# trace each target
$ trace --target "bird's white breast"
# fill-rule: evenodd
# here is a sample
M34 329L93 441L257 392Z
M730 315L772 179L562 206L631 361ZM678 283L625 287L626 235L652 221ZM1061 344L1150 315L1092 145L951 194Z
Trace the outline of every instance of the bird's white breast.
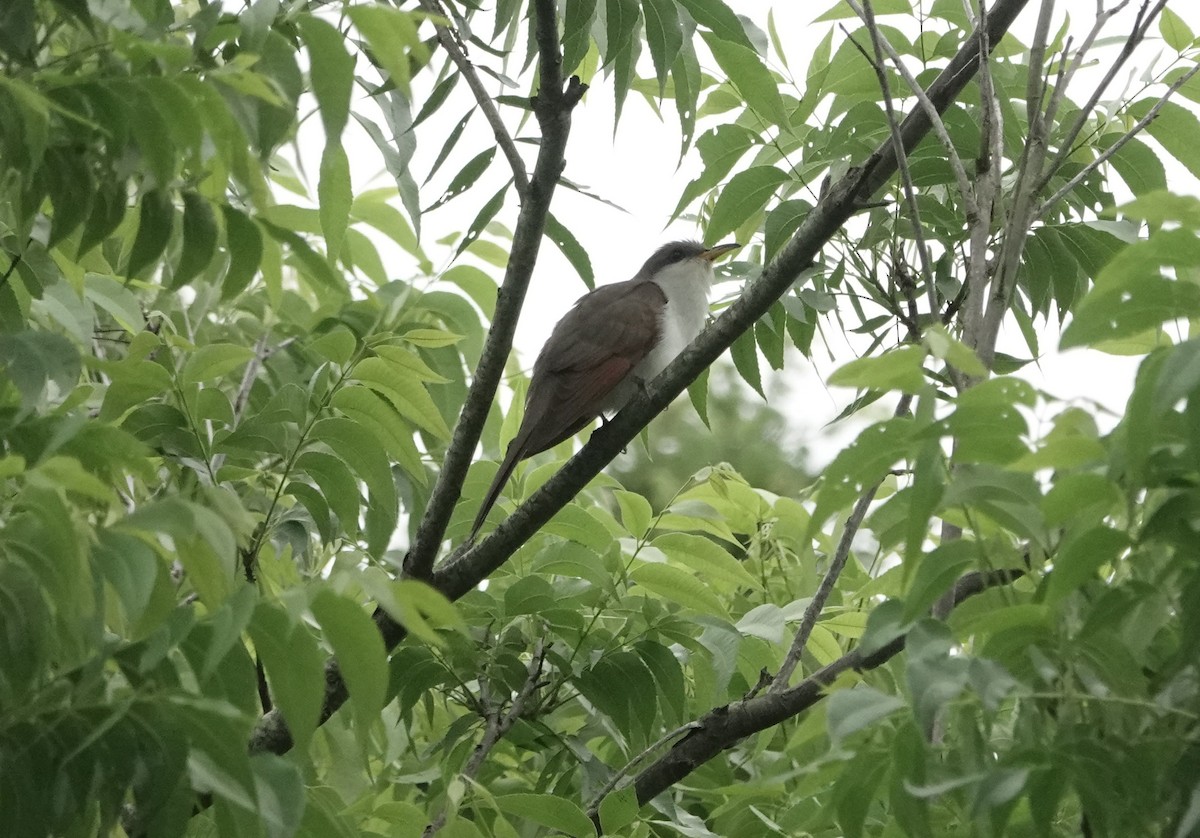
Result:
M703 260L689 260L666 267L653 280L663 291L667 301L660 318L661 339L634 371L646 383L662 372L703 329L708 313L708 295L713 279L711 263Z
M713 279L712 265L709 261L692 259L666 267L654 276L653 280L663 291L666 301L659 321L660 339L649 353L611 393L604 401L603 412L612 413L623 407L637 392L639 387L648 383L666 368L703 329L708 313L708 295Z

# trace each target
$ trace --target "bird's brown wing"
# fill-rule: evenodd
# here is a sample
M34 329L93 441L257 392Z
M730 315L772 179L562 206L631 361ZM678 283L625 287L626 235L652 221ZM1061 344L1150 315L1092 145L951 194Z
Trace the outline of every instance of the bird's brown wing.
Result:
M599 288L580 299L575 306L557 325L536 361L526 403L526 413L518 438L524 437L524 456L530 456L555 445L577 432L598 415L608 396L659 341L661 312L667 300L661 289L652 282L635 280Z
M659 322L666 299L661 289L651 282L637 279L601 287L581 298L556 326L535 363L523 421L478 511L468 541L473 541L518 461L550 448L578 432L599 414L606 398L658 342L661 336Z

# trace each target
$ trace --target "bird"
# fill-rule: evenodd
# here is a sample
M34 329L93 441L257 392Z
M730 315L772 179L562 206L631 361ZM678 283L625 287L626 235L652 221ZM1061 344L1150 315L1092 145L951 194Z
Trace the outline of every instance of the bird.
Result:
M466 543L472 544L517 464L570 438L599 416L621 409L645 383L659 374L702 330L708 314L708 294L714 278L713 262L741 245L730 243L708 247L696 241L675 241L659 247L630 280L598 287L579 299L556 325L535 361L526 397L523 419L483 500Z

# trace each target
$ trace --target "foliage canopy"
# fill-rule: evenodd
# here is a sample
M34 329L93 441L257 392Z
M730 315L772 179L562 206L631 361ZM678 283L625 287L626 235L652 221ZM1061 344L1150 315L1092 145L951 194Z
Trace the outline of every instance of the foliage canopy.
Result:
M755 23L721 0L509 0L420 4L11 0L0 8L0 833L7 835L584 835L1192 835L1200 825L1200 345L1190 334L1200 312L1200 201L1167 190L1200 177L1198 45L1185 19L1162 2L1070 23L1043 2L1025 42L1007 30L1025 0L998 0L973 21L958 1L839 3L815 21L815 48L801 50L770 16ZM577 220L549 212L555 189L577 189L562 161L587 84L613 87L618 113L674 106L681 152L703 164L676 206L711 243L732 235L749 245L727 276L748 281L692 350L568 463L572 442L523 467L507 498L530 501L479 545L459 545L521 407L491 411L539 247L552 241L589 286L596 279ZM811 482L797 462L768 490L713 462L652 500L599 469L683 388L708 423L707 364L727 347L738 376L759 393L787 361L822 352L832 333L856 335L831 378L863 429ZM1030 384L1024 368L1048 343L1142 356L1132 395L1114 427ZM348 130L373 140L389 185L354 193ZM311 178L294 147L305 120L320 124L324 148ZM462 236L429 242L421 219L454 210L467 219ZM414 170L417 143L440 149L428 171ZM997 351L1002 324L1021 336L1024 350ZM428 130L446 113L463 114L446 137ZM1137 66L1143 73L1118 95L1108 83ZM481 123L493 134L483 151L466 150Z

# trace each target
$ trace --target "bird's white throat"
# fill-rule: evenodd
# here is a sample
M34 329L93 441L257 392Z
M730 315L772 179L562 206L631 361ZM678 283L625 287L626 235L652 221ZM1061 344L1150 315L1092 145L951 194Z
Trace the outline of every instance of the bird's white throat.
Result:
M646 383L662 372L703 329L708 313L708 296L713 280L713 270L710 261L699 259L690 259L668 266L656 274L652 280L663 290L666 301L660 320L661 339L633 372Z

